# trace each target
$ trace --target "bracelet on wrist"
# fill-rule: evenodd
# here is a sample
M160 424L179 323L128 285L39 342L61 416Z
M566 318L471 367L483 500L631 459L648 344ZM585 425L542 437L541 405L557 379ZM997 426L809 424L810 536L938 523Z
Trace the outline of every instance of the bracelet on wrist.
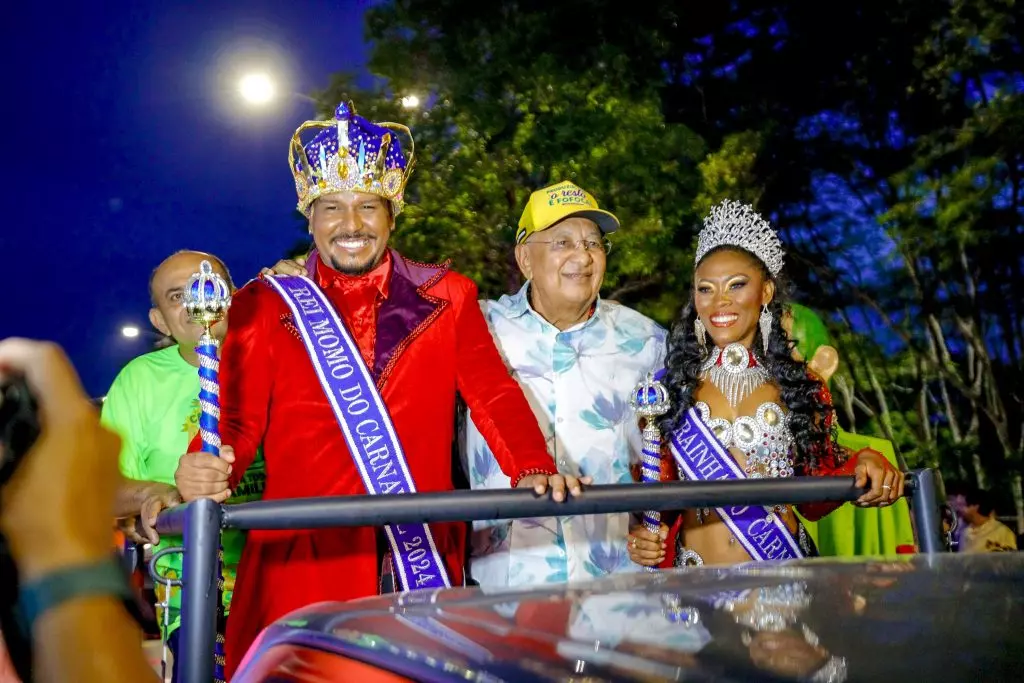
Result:
M70 600L82 597L111 596L121 600L130 599L132 595L126 576L114 557L100 561L69 566L51 572L19 586L18 607L21 624L28 634L42 614Z
M547 476L552 476L558 472L553 468L528 468L520 472L511 483L511 488L516 488L523 479L527 477L540 474Z

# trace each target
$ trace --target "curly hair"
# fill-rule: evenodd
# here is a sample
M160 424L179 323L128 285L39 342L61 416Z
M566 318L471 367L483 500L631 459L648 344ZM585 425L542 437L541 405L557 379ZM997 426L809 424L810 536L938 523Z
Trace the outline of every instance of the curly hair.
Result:
M790 428L795 444L795 469L801 473L810 473L824 465L835 466L829 460L833 451L830 425L834 422L832 405L824 399L823 384L809 373L806 362L793 358L794 342L784 330L782 323L790 293L790 285L783 278L773 278L761 261L747 250L725 245L710 251L701 261L720 251L731 251L743 254L757 264L764 278L776 283L775 295L768 308L773 317L767 355L763 351L760 328L757 329L752 351L780 388L782 402L790 414ZM701 368L707 357L698 344L694 327L696 316L693 291L668 337L665 382L673 407L661 420L660 427L664 434L671 433L681 422L687 411L695 404L694 395L701 382Z

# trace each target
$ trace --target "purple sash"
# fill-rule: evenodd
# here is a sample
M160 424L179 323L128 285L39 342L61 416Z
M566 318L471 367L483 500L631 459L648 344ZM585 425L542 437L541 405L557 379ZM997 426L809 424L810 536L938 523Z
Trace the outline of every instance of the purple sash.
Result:
M374 495L414 493L416 489L390 416L356 344L326 296L309 278L302 276L277 276L266 279L291 309L297 328L368 492ZM384 526L398 575L404 590L450 587L450 581L428 526L424 524L401 524Z
M688 479L702 481L713 481L746 479L746 475L733 458L704 422L696 408L691 408L686 414L682 425L673 431L670 441L670 447L680 469ZM735 506L715 508L719 515L753 559L760 561L770 560L775 561L802 558L803 554L795 538L778 515L769 513L762 506Z

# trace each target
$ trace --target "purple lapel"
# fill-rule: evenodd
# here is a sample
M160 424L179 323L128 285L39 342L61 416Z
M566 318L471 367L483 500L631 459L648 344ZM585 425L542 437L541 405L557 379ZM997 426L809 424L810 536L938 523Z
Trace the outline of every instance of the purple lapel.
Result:
M383 385L397 361L408 346L449 304L447 300L429 295L425 292L443 277L450 268L450 262L434 265L417 263L406 259L393 249L389 251L392 259L392 276L389 284L388 297L382 304L378 312L374 370L379 387Z
M450 270L450 261L436 265L424 264L408 260L390 248L392 269L387 298L378 309L373 372L378 387L382 387L397 361L408 346L449 304L447 300L427 294L427 290L442 278ZM307 258L307 270L310 277L316 281L315 269L319 261L318 251L314 249Z

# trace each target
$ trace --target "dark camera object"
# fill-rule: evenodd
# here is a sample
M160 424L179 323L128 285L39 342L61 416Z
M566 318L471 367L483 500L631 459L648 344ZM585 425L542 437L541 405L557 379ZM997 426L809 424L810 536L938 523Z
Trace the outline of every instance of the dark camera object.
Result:
M0 386L0 488L6 485L24 455L30 450L40 433L36 402L24 381L16 380ZM3 635L11 661L20 679L28 683L33 679L32 668L32 649L30 636L23 628L16 608L19 588L18 572L10 555L5 538L0 533L0 631Z
M40 432L36 403L24 381L16 380L0 387L0 486L6 484L20 460L33 445Z

